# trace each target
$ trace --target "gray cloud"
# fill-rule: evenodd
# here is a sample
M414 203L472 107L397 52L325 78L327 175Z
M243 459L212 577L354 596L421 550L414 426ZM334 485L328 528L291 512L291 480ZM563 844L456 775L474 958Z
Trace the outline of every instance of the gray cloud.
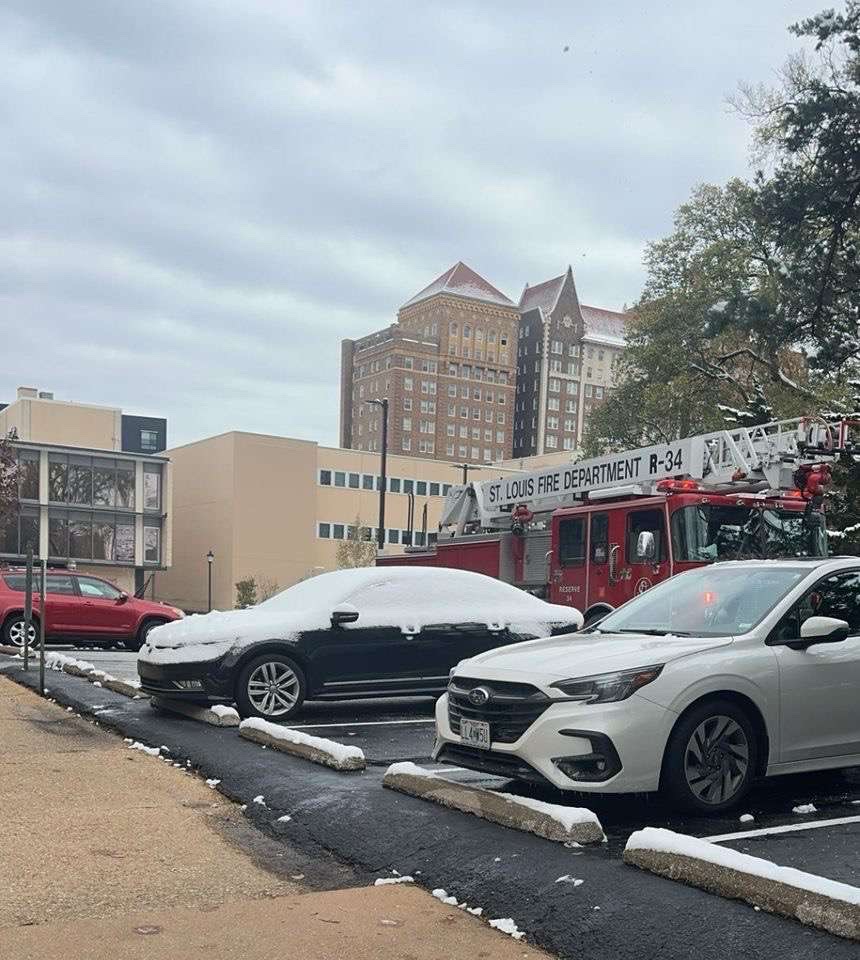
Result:
M432 4L197 0L120 3L110 0L0 0L0 322L7 361L0 376L0 397L8 399L22 380L73 398L169 416L173 443L236 427L336 442L339 340L390 322L400 304L458 258L465 260L510 295L573 264L582 299L612 308L634 300L641 289L643 244L669 229L673 209L698 181L723 179L746 170L747 128L724 104L739 80L768 82L796 43L784 27L816 8L794 0L656 5L654 10L623 0L606 9L560 1L525 7L515 3L439 2Z

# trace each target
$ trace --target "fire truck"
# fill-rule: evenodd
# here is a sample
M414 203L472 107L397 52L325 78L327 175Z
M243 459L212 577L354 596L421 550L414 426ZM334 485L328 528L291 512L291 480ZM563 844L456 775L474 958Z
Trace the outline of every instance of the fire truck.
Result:
M418 564L469 569L507 581L556 603L575 605L591 624L628 599L676 573L718 560L827 555L823 497L831 481L831 462L842 453L855 454L859 419L831 423L814 416L749 427L741 427L486 481L454 486L446 497L436 544L428 548L408 548L404 554L378 558L377 564Z

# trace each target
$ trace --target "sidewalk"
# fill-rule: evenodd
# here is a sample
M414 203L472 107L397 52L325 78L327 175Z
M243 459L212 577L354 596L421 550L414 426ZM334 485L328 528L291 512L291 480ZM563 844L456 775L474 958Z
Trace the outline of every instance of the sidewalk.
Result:
M492 930L477 919L439 903L426 892L411 886L363 887L308 894L290 876L289 847L267 859L241 850L241 837L251 829L238 809L197 778L134 749L115 737L0 676L0 905L0 955L23 960L112 960L116 957L182 960L200 958L263 960L282 954L309 960L368 960L494 957L503 960L543 957L540 952Z

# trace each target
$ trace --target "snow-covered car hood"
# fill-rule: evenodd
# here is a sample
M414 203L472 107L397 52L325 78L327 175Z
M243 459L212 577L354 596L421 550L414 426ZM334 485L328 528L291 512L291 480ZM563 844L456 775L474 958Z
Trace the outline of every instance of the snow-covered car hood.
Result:
M288 639L303 630L314 629L329 625L328 618L321 614L305 611L275 611L262 608L248 609L197 614L159 626L149 633L146 644L140 650L138 660L151 663L173 663L214 659L234 647L269 639Z
M662 637L638 634L610 634L587 633L563 635L530 641L498 648L461 662L455 670L458 675L482 679L507 678L515 675L520 678L528 677L537 682L547 684L561 680L663 663L732 643L734 637L679 637L671 635Z

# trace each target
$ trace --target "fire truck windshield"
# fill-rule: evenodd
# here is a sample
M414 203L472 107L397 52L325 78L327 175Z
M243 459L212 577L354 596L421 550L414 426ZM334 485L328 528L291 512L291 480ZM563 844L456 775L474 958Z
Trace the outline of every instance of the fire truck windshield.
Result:
M808 573L808 569L790 565L787 561L785 566L775 564L758 567L707 567L685 572L658 584L608 615L591 629L601 633L689 636L720 636L746 633L759 623L783 596Z
M722 560L781 557L827 556L827 540L821 514L816 512L806 517L803 512L750 506L699 504L678 508L671 517L673 555L676 562L704 562Z

